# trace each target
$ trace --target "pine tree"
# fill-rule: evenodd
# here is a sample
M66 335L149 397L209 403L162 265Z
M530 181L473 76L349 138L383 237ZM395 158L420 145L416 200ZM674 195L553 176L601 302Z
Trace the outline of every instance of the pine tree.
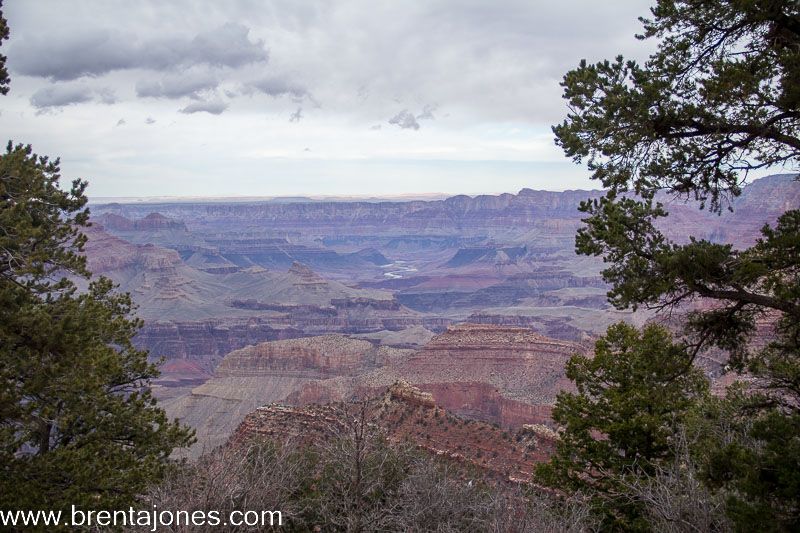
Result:
M592 496L595 510L605 515L605 526L633 530L648 529L640 507L630 500L624 489L622 477L653 473L656 467L672 460L671 438L694 405L705 397L708 391L708 383L703 373L692 367L691 358L684 345L673 343L670 333L664 327L653 324L645 327L641 333L634 327L622 322L609 327L606 335L596 342L594 356L573 355L567 363L566 375L576 385L577 393L559 392L552 417L563 429L556 451L550 462L537 468L537 481L571 492L576 491Z
M90 277L82 251L86 238L79 229L88 225L86 181L74 180L69 190L61 190L59 161L36 155L30 146L9 144L0 159L0 510L63 509L72 504L92 509L124 509L166 472L173 448L191 443L191 431L176 422L170 422L149 392L149 381L158 375L157 367L147 361L147 353L134 347L131 341L142 322L128 317L133 308L129 295L116 293L110 279ZM8 33L0 11L0 42ZM8 86L3 78L4 57L0 63L0 88ZM88 289L79 290L76 280L88 280Z
M6 65L6 57L0 53L0 94L4 95L8 93L10 80ZM7 40L9 36L9 30L6 19L2 15L2 0L0 0L0 45L2 45L2 41Z
M701 207L718 213L730 206L750 171L774 167L796 168L800 158L800 3L790 0L658 0L640 38L657 40L657 49L643 65L623 58L580 66L566 74L562 85L571 110L565 121L553 128L558 143L575 162L585 162L595 178L607 188L606 196L580 204L588 216L575 241L579 253L604 257L608 265L603 274L612 287L608 297L619 308L648 307L667 311L702 297L715 303L710 310L688 314L684 330L692 356L714 346L729 353L731 368L752 373L762 386L740 413L749 428L749 471L715 480L731 493L731 501L742 528L748 527L747 516L771 516L776 527L800 528L800 489L795 472L800 471L800 245L800 209L790 209L774 225L761 228L762 239L748 250L736 250L731 246L692 238L686 245L670 242L657 227L668 214L658 198L673 197L695 200ZM765 347L752 343L757 317L774 316L775 328ZM735 454L729 443L719 443L719 456Z

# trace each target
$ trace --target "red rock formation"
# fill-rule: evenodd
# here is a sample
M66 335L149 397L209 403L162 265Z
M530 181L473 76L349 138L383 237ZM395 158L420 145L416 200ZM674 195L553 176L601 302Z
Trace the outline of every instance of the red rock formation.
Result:
M399 358L405 357L410 351L375 345L368 341L337 335L301 338L262 343L230 352L219 365L213 377L204 383L195 387L187 394L163 403L170 418L178 417L197 431L198 443L188 454L197 455L204 449L212 449L224 441L248 412L263 404L281 400L307 384L334 377L355 377Z
M450 327L412 355L392 361L380 368L352 378L343 377L303 384L286 398L286 402L295 405L332 402L378 394L396 380L406 380L419 389L430 393L438 405L462 416L511 428L529 424L550 424L550 412L558 391L573 389L564 372L565 363L573 353L586 350L585 346L548 338L523 328L468 324Z
M506 428L519 428L527 424L552 425L551 413L553 407L548 404L539 404L535 405L505 397L495 388L489 384L477 382L455 382L453 383L426 383L417 385L420 389L429 392L435 400L437 404L451 412L467 418L480 420L490 423L494 423Z
M134 220L129 219L123 216L113 213L106 213L97 217L96 221L109 230L125 232L130 231L140 231L142 232L164 230L179 230L186 231L186 225L181 221L172 219L156 212L152 212L143 218Z
M431 395L404 382L396 382L385 393L366 401L368 420L379 428L392 441L413 443L422 450L458 463L472 466L505 480L529 482L536 463L546 460L552 452L557 438L555 433L539 426L529 425L516 432L506 431L484 422L468 420L452 414L435 404ZM333 438L347 434L345 418L353 415L354 404L340 404L295 406L273 404L258 408L247 416L230 439L232 445L259 439L300 441L313 446L325 445Z
M478 382L492 385L506 397L534 404L551 404L558 391L570 385L564 376L564 365L570 356L585 348L578 344L552 339L523 328L473 324L462 324L449 327L446 331L433 339L419 352L398 367L412 383L461 383Z
M323 379L338 375L353 375L364 370L381 364L380 356L372 343L364 340L353 339L337 335L327 335L315 337L262 343L231 352L222 360L215 373L220 377L269 375L274 376L285 374L317 379Z
M111 235L103 230L102 226L95 225L82 231L89 237L85 249L89 271L95 274L105 274L126 269L132 269L138 271L162 271L175 268L182 263L179 255L176 251L151 245L135 245Z
M146 325L136 337L137 346L147 349L154 358L183 359L195 362L206 372L211 373L223 356L230 351L260 342L329 333L369 333L385 331L397 331L416 326L440 331L449 322L445 319L427 317L403 307L388 292L369 289L356 289L325 279L306 266L296 262L287 272L276 272L257 267L245 268L196 269L186 264L175 250L149 244L134 244L109 234L98 224L85 230L89 238L85 250L90 271L109 277L120 284L121 290L130 292Z

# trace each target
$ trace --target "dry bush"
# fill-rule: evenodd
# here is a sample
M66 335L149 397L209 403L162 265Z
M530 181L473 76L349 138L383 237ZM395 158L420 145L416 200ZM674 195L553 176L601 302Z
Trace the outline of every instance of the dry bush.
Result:
M693 532L719 532L732 531L733 527L725 513L725 499L723 494L711 492L702 482L690 453L685 432L678 432L676 436L675 455L674 460L665 465L658 466L654 474L622 479L622 482L632 498L643 504L650 523L655 531L674 533Z
M592 531L594 523L587 506L576 499L564 502L543 495L533 495L524 488L484 479L481 472L434 457L410 444L391 443L380 427L372 423L365 403L357 402L342 406L338 418L343 423L331 426L333 434L312 446L291 442L264 442L247 446L222 448L192 464L179 468L147 496L159 509L218 511L224 516L232 510L249 511L280 510L285 531L406 532L537 532L546 533ZM159 530L181 532L204 531L206 527L181 526ZM219 526L214 531L247 531L245 527Z
M313 466L313 458L297 451L290 442L278 444L268 442L239 447L225 447L199 459L196 463L177 467L165 481L152 489L146 498L160 509L176 511L219 511L223 519L233 510L248 511L276 510L281 511L284 524L302 512L302 498L297 498L308 482ZM179 525L169 528L161 527L158 531L191 532L208 530L208 526ZM246 528L220 525L213 530L222 532L247 530ZM264 529L255 527L251 530Z

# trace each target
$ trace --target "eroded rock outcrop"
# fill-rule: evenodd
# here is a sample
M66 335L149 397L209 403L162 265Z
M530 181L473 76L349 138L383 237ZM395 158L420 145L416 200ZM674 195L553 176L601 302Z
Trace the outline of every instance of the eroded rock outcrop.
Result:
M186 225L182 221L173 219L165 216L157 212L153 212L139 219L130 219L114 213L106 213L98 217L97 221L110 231L136 231L141 232L165 230L174 230L187 231Z
M551 424L550 413L558 391L573 389L564 372L565 363L572 354L587 351L587 346L548 338L524 328L471 324L463 324L450 327L412 355L392 361L375 370L351 377L343 376L304 384L288 396L285 401L297 405L332 402L377 394L399 380L407 381L419 389L431 394L437 405L463 416L511 428L533 423Z
M536 464L546 460L552 452L557 439L556 434L524 428L517 432L507 431L483 422L465 419L451 413L435 403L431 395L403 381L392 383L384 393L358 403L334 403L323 405L288 406L281 404L273 404L260 407L246 416L230 439L230 444L235 445L261 439L301 442L313 446L327 446L336 438L348 435L348 421L360 415L363 404L365 418L374 430L381 432L392 441L412 443L422 450L463 465L478 468L501 479L520 482L529 482Z
M221 362L216 371L217 377L279 376L283 374L311 379L323 379L339 375L352 375L370 368L376 368L382 364L382 350L376 349L372 343L339 335L326 335L314 337L261 343L231 352Z
M352 377L377 368L391 360L407 356L410 352L373 344L367 341L339 335L328 335L318 337L291 339L263 343L233 351L223 359L213 377L184 396L165 400L163 404L170 417L177 417L197 430L198 443L189 453L195 455L214 448L227 438L245 415L260 405L281 400L306 384L337 376Z
M477 382L492 385L506 397L534 404L547 404L553 401L557 392L570 384L564 377L564 365L570 356L586 348L578 344L552 339L523 328L477 324L462 324L449 327L445 332L434 338L421 350L401 365L406 378L413 383L462 383Z

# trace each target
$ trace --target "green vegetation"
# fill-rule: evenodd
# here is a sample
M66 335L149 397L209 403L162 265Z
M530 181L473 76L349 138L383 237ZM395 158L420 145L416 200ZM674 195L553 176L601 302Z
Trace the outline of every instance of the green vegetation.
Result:
M564 77L563 88L571 110L565 122L552 128L567 156L585 164L609 191L603 198L580 204L587 218L575 241L579 254L603 256L608 264L603 276L612 285L609 300L620 309L642 306L681 313L682 305L703 298L710 304L685 314L679 343L666 352L630 336L627 345L650 349L653 369L679 359L685 362L672 378L677 385L693 374L690 363L704 350L719 349L729 354L731 369L752 374L758 381L746 392L736 388L727 398L696 407L702 413L687 430L694 439L692 457L706 486L725 495L727 512L741 530L797 530L800 526L800 269L800 209L784 212L775 226L761 228L762 238L748 250L696 239L684 244L671 243L658 228L668 213L659 200L675 196L698 201L699 207L720 213L740 191L749 171L780 165L796 169L800 152L800 3L786 0L659 0L644 24L642 39L657 38L659 47L644 65L620 58L591 65L583 63ZM650 417L631 417L629 434L619 441L611 432L617 428L605 418L627 404L610 402L611 413L604 413L585 398L603 398L619 389L618 383L605 377L625 370L628 357L607 359L601 343L599 366L575 359L569 371L582 393L560 397L556 412L567 428L567 437L550 470L571 472L562 488L573 491L577 477L585 490L607 490L591 486L601 467L618 473L628 454L595 464L600 449L624 451L628 436L651 435ZM753 343L757 318L774 325L765 343ZM687 406L672 395L663 399L679 421ZM662 386L641 374L632 390ZM666 435L657 437L661 454ZM687 389L686 402L697 396ZM585 389L591 383L600 390Z
M692 368L690 359L681 345L674 344L668 331L658 325L648 325L640 334L634 327L620 323L609 328L606 336L597 341L593 359L577 354L567 363L567 377L575 383L578 393L561 392L558 397L552 418L564 428L552 461L537 468L537 480L552 486L591 495L596 509L605 515L605 524L628 529L647 529L641 506L631 502L623 489L623 476L653 474L656 466L670 462L674 456L670 441L694 404L707 394L708 382L699 370Z
M6 57L0 53L0 94L4 95L8 93L10 80L6 65ZM9 30L6 19L2 15L2 0L0 0L0 45L2 45L2 41L7 40L9 36Z
M142 323L128 317L133 308L129 295L115 293L111 281L102 277L91 279L81 252L86 239L79 229L88 224L84 181L75 180L68 192L59 188L59 161L34 154L30 146L9 144L0 160L0 509L61 509L73 504L95 508L122 508L133 503L152 481L164 477L173 448L191 442L190 431L167 419L150 394L148 384L158 374L155 366L147 362L147 354L133 347L131 340ZM6 92L8 80L4 68L0 68L0 91ZM0 43L9 33L0 11Z

